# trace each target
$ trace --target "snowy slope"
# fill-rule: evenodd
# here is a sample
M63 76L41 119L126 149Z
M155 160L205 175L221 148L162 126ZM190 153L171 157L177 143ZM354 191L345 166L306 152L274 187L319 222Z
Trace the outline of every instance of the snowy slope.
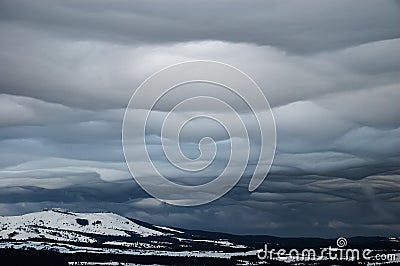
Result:
M0 216L0 239L26 240L34 238L44 238L59 241L65 241L87 243L93 243L97 241L87 234L110 236L115 236L128 237L132 235L137 235L143 237L164 235L164 233L151 229L145 227L137 224L128 219L113 213L75 213L58 209L27 214L20 216Z
M228 248L232 251L236 249L247 249L247 246L230 242L226 239L214 238L208 239L203 236L186 232L168 227L149 224L138 221L134 221L113 213L78 213L60 209L53 209L40 212L32 213L19 216L0 216L0 243L5 247L9 244L15 247L23 247L28 242L32 243L36 242L40 247L44 243L49 243L54 246L61 243L75 245L79 250L84 246L90 247L101 246L104 248L110 248L161 249L169 250L174 249L179 250L183 248L186 249L214 247L217 250ZM32 247L31 243L28 247Z

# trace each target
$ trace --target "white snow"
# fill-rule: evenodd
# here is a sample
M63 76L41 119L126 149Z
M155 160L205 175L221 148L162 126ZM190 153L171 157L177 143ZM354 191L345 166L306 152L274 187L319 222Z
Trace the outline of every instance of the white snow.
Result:
M150 255L163 256L188 257L205 257L226 258L230 258L233 256L252 256L257 254L257 250L253 250L244 252L230 252L208 251L173 251L146 249L129 249L107 248L86 247L76 246L69 244L64 244L60 243L56 244L56 246L52 243L41 242L27 241L22 242L10 243L0 242L0 248L7 248L22 249L33 248L39 250L57 250L62 253L74 253L78 252L97 253L115 254L138 255L142 255L146 256Z
M216 245L222 246L236 248L247 248L247 246L241 245L237 245L227 240L222 239L214 240L201 240L195 239L191 241L200 242L204 242L218 244Z
M92 238L82 235L82 233L86 233L100 235L129 237L129 233L137 234L144 237L155 235L165 235L164 233L139 225L124 217L111 213L77 213L69 212L57 209L27 214L20 216L0 216L0 239L4 239L25 240L35 238L44 238L62 241L66 241L92 243L96 241ZM88 225L82 225L77 222L77 219L87 220Z
M165 230L178 233L184 233L184 232L174 229L168 227L153 225L155 227Z
M188 239L176 237L173 237L176 239L181 242L203 242L210 243L221 246L235 248L248 248L247 246L243 245L238 245L231 242L227 240L221 239L215 240L197 239Z
M159 248L164 248L165 246L157 244L153 244L141 242L133 242L115 241L108 241L103 243L104 244L110 245L127 247L132 248L145 248L147 249L152 248L156 249Z

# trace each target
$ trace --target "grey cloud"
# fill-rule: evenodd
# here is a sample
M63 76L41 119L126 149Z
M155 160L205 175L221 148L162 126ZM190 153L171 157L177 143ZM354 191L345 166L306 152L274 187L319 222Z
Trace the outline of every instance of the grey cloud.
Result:
M399 54L399 5L390 1L336 2L297 1L290 4L280 1L258 2L196 2L170 1L167 6L163 1L151 6L146 2L76 2L42 2L0 1L0 32L7 37L0 40L0 194L0 214L16 214L48 207L63 207L84 211L108 210L152 222L175 226L240 233L260 233L278 235L299 235L332 236L349 234L390 235L398 232L399 189L397 183L399 176L399 109L400 63L394 55ZM134 89L149 75L170 64L192 59L209 59L232 64L250 75L261 87L273 108L278 132L277 153L270 174L255 193L249 193L247 187L256 159L253 150L249 167L238 185L224 197L210 204L193 209L170 206L151 198L132 180L125 164L121 144L121 129L124 110ZM211 133L219 143L223 154L229 150L225 133L205 122L191 124L182 140L182 146L189 156L198 156L197 140ZM159 105L148 138L157 165L163 168L167 162L160 152L159 124L169 108L192 92L187 89L184 94L172 95ZM183 174L170 176L184 185L212 178L224 165L222 158L199 180L189 179ZM231 96L210 88L194 87L223 98L227 96L239 112L246 112ZM254 124L244 113L244 118L252 128ZM132 148L139 142L132 139ZM252 139L256 147L260 140Z
M4 78L0 81L1 92L14 95L26 96L49 102L57 103L77 108L96 110L124 108L135 88L151 74L168 65L186 60L207 59L226 62L235 66L250 74L262 88L272 106L283 105L296 101L307 99L341 91L357 90L397 84L399 80L396 70L399 66L396 60L377 60L372 56L364 56L368 54L377 54L383 58L391 58L397 47L398 40L378 42L354 47L348 51L357 55L351 62L345 52L340 51L311 56L294 56L267 46L260 47L250 44L237 44L218 42L198 42L138 47L95 42L78 42L71 40L59 40L47 37L34 39L31 33L16 36L9 33L7 27L4 32L10 36L7 42L0 42L3 51L0 56L3 62L0 72ZM359 69L361 65L373 65L377 73L373 75ZM44 51L42 47L48 47ZM238 55L232 58L232 54Z
M126 1L96 1L95 7L91 1L72 1L66 2L43 1L39 4L20 1L2 1L0 17L7 23L13 23L36 29L66 38L87 39L128 44L134 43L175 42L206 40L220 40L234 42L248 42L279 47L285 50L298 53L310 53L341 48L378 40L397 38L400 32L397 26L400 20L397 4L393 1L369 1L357 2L337 1L326 3L306 0L293 2L271 1L254 1L250 3L239 1L210 1L192 2L179 1L137 1L133 3Z

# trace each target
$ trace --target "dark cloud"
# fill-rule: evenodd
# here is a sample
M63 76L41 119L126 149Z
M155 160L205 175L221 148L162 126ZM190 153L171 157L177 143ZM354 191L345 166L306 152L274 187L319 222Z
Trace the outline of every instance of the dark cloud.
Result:
M82 211L113 211L151 222L193 228L241 233L260 233L278 235L313 235L317 236L356 235L391 235L398 232L399 204L400 142L399 106L400 64L395 55L400 53L399 5L390 1L297 1L289 3L281 1L230 2L156 1L150 5L147 1L95 1L40 1L0 1L0 100L0 214L16 214L48 207L64 207ZM191 59L208 59L229 63L246 72L259 84L273 108L277 129L277 154L269 176L253 194L247 190L252 168L257 160L253 149L249 166L239 184L224 197L210 204L193 208L176 207L164 204L148 196L131 178L124 160L121 143L121 129L124 110L133 91L149 75L168 65ZM227 153L226 134L215 125L200 121L187 127L182 146L189 157L198 155L197 140L211 133L219 143L222 153ZM153 114L154 121L148 137L157 165L167 170L165 158L161 154L159 128L166 111L192 90L186 88L185 93L167 97ZM242 112L246 112L231 96L214 88L196 86L194 90L201 90L218 97L226 97ZM221 158L204 178L210 178L225 166ZM187 184L194 184L183 175L170 176ZM252 144L257 145L260 140L252 139ZM253 120L245 118L251 127Z
M138 1L132 2L123 1L96 1L95 5L92 1L44 1L40 4L26 1L2 1L0 16L5 23L15 23L22 26L36 29L66 38L85 39L127 44L142 43L180 42L206 40L219 40L233 42L247 42L278 47L284 50L297 53L312 53L346 47L379 40L397 38L400 32L397 26L400 22L399 7L393 1L365 1L361 3L354 1L333 1L328 3L305 0L291 2L275 1L254 1L250 3L242 1L159 1Z

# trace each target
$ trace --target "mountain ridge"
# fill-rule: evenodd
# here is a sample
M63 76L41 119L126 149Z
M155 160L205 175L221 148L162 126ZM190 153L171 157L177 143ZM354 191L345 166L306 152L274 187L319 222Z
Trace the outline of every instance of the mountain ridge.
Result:
M257 252L267 246L272 249L312 248L319 249L323 247L336 247L336 239L314 238L286 238L264 235L237 235L225 233L186 229L152 224L135 219L108 212L85 213L73 212L68 210L56 208L17 216L0 216L0 253L27 252L48 252L57 254L66 258L81 258L85 254L95 261L97 257L105 258L121 258L125 261L134 258L142 260L144 256L148 258L167 257L180 261L176 258L219 259L237 265L238 261L246 261L255 265L260 262L257 258ZM370 237L347 237L348 247L357 248L370 248L387 251L400 250L400 238ZM289 263L293 260L279 262Z

